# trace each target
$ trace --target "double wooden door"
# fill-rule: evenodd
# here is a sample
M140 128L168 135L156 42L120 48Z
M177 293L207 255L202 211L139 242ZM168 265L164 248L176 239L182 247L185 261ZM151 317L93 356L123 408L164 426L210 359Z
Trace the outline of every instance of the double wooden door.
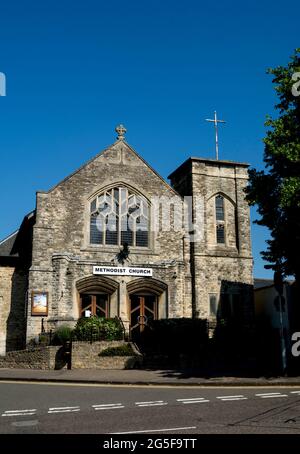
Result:
M145 329L150 321L157 319L157 295L131 295L130 302L130 316L131 334L133 339L141 334Z
M80 316L83 317L96 316L105 318L109 318L109 294L80 294Z

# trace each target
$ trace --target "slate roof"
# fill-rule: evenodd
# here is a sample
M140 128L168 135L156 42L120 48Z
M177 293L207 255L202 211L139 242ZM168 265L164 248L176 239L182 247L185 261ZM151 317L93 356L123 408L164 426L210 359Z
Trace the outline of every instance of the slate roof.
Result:
M4 239L0 241L0 256L1 262L5 262L9 261L9 264L13 258L19 258L19 248L22 243L24 235L25 233L25 242L26 240L26 234L28 227L28 223L34 222L35 216L35 209L25 216L23 220L19 229Z
M275 284L274 283L273 279L254 278L254 290L258 290L264 288L271 287ZM292 285L294 282L294 280L285 280L284 282L287 284Z
M17 257L18 255L19 254L13 253L13 247L19 231L17 231L15 232L0 242L0 257Z
M262 288L267 287L273 286L274 282L273 283L273 279L272 279L254 278L254 290Z

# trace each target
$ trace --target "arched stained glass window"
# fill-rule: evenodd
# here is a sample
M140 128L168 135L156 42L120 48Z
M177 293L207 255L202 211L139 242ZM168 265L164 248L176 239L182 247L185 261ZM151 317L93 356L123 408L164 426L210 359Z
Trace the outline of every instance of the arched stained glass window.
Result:
M122 245L126 242L129 246L144 247L149 247L149 207L147 201L142 197L132 192L128 189L124 187L116 187L106 191L93 199L90 205L90 243L94 245Z

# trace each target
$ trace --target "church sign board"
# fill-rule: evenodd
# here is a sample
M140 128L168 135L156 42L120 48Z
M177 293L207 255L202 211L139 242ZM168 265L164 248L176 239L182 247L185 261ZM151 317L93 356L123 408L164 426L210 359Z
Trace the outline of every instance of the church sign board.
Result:
M127 276L153 277L152 276L153 274L153 270L149 268L143 268L125 267L103 266L94 266L93 269L93 273L94 275Z
M48 292L32 292L31 314L33 316L47 316L48 314Z

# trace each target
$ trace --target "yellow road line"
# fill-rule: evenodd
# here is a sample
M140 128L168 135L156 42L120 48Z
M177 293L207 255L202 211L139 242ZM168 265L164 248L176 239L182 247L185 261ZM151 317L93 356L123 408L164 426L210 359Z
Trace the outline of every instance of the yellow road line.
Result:
M94 383L70 382L46 382L42 381L10 380L0 380L0 384L15 384L47 386L58 386L81 387L89 387L112 388L142 388L155 389L159 388L176 389L211 389L209 390L218 389L282 389L290 388L292 389L296 388L300 389L300 385L275 385L237 385L197 385L193 384L189 385L178 385L144 384L115 384L117 383L109 384Z

